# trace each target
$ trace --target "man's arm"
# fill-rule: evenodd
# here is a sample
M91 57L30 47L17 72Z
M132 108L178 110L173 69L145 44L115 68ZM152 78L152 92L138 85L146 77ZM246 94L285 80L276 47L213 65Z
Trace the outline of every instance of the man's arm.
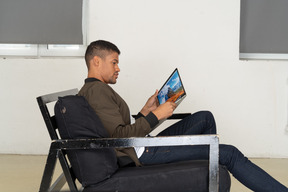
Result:
M112 88L106 85L102 84L95 84L91 87L86 87L85 91L79 91L80 95L83 95L94 110L101 120L104 126L108 131L111 137L117 138L126 137L142 137L146 135L153 130L151 129L158 124L158 120L156 116L152 113L148 113L148 115L141 117L136 120L134 124L130 124L130 113L127 105L123 99L115 92L114 92Z

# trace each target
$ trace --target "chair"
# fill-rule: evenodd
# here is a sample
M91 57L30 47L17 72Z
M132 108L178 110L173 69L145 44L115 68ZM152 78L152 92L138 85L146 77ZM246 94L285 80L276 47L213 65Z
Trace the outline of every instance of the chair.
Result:
M224 166L218 164L219 158L219 139L217 135L178 136L168 137L155 137L133 138L104 138L82 139L61 139L57 130L57 124L54 115L51 116L47 106L47 104L58 100L58 97L63 97L69 95L74 95L78 93L77 88L65 91L59 92L37 97L38 104L47 128L51 139L51 143L39 191L41 192L52 191L60 191L67 181L70 191L75 192L81 191L85 192L104 191L135 191L131 185L134 182L138 182L140 177L145 178L145 182L140 183L141 189L151 191L149 187L142 183L149 183L153 187L153 191L161 191L163 187L167 188L175 186L183 186L187 185L186 189L190 189L198 191L218 191L220 181L220 191L230 191L231 182L229 173ZM139 167L127 167L119 168L111 177L97 184L78 189L75 182L76 178L66 152L78 150L94 150L104 148L117 148L130 147L153 146L178 146L180 145L210 145L209 161L191 161ZM53 184L51 185L57 159L59 159L63 172ZM183 118L188 114L175 114L170 119ZM205 182L204 188L198 189L197 184ZM169 180L165 185L156 181L166 181L164 178ZM192 179L187 179L187 174ZM119 186L114 186L116 182ZM150 177L145 176L145 174Z

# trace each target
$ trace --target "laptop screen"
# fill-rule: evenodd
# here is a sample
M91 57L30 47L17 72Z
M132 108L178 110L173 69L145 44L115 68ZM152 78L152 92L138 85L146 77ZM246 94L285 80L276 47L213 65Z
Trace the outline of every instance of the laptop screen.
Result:
M157 96L159 103L160 104L162 104L166 102L167 101L177 102L186 95L186 93L184 89L183 84L182 82L177 68L176 68L159 91L158 95Z

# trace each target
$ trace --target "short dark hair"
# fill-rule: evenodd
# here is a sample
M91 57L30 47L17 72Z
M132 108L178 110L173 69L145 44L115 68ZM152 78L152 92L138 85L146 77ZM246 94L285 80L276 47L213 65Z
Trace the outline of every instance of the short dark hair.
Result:
M85 59L88 70L89 68L89 63L91 59L95 56L98 56L103 59L106 57L108 51L109 52L115 52L119 54L120 56L120 51L117 46L110 42L103 40L96 40L98 41L91 42L89 46L87 47L85 55Z

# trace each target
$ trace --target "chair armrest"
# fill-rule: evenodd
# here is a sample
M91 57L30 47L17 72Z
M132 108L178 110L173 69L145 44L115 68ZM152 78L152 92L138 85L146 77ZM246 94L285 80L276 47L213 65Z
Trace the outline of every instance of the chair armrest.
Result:
M50 151L63 149L67 150L82 149L112 148L140 147L147 146L170 146L193 145L210 145L209 158L209 191L218 191L218 187L219 175L218 173L219 169L219 139L218 135L186 135L183 136L176 136L154 137L144 137L122 138L110 138L88 139L76 139L60 140L56 140L52 141Z
M158 146L170 146L193 145L214 145L215 142L219 143L218 135L184 135L180 136L174 136L152 137L141 137L119 138L106 138L84 139L62 139L51 141L54 146L58 148L65 148L66 150L83 149L111 148L136 147L140 147L147 146L145 147Z
M192 114L190 113L174 113L176 114L171 114L173 115L166 119L172 120L170 119L183 119L188 116ZM132 115L133 119L134 118L138 115Z
M173 119L184 119L186 117L191 115L191 113L176 113L174 114L168 118L166 118L170 120Z

